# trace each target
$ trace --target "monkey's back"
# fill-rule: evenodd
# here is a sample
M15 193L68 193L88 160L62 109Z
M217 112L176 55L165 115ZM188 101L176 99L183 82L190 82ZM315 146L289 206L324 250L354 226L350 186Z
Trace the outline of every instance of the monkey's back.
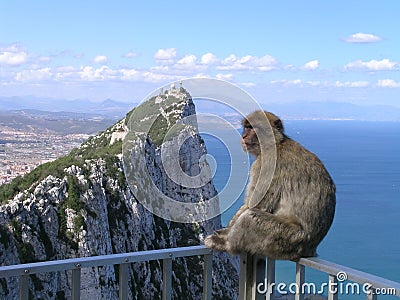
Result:
M317 156L290 138L286 138L281 143L277 144L277 158L275 172L269 189L266 198L270 197L275 198L275 203L279 203L275 209L274 214L289 217L295 217L301 225L305 235L304 247L315 249L327 233L333 221L335 210L336 201L335 192L335 185L331 177L323 164Z

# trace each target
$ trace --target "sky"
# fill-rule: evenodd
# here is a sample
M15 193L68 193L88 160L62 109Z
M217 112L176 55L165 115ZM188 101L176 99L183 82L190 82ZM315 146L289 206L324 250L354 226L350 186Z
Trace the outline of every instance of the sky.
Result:
M156 88L180 79L199 76L226 80L241 87L263 104L312 101L327 102L346 102L364 105L388 105L400 107L400 40L399 25L400 0L369 1L342 0L332 1L195 1L75 1L16 1L0 1L0 97L29 96L100 101L110 98L126 102L139 102Z

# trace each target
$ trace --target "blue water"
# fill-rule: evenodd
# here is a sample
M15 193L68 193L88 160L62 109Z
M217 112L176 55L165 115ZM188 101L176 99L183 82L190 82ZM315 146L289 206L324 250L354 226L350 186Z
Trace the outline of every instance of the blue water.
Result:
M357 269L392 280L400 282L400 141L400 123L345 121L286 121L286 133L318 156L324 163L336 183L337 191L337 204L334 222L328 234L318 248L319 258ZM229 179L230 165L229 153L222 143L211 137L205 137L208 152L213 155L217 163L217 168L213 181L219 191ZM278 261L277 266L277 282L283 282L290 283L294 281L295 267L292 262ZM316 271L306 268L306 282L326 282L326 276ZM242 204L243 196L231 208L221 216L225 226L237 209ZM358 299L358 297L351 296L345 298Z

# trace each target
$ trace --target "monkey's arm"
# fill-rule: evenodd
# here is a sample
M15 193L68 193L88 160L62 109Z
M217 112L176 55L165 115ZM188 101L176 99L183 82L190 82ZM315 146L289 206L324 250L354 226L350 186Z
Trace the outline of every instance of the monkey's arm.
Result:
M242 205L233 217L226 228L223 228L214 232L213 234L206 237L205 241L205 245L208 247L221 251L227 251L228 249L227 238L230 231L232 227L240 216L240 215L244 213L248 208L246 205Z
M232 218L229 223L227 227L232 227L232 226L243 212L247 209L248 209L247 205L244 205L239 208L239 209Z
M214 235L220 235L218 236L227 235L229 231L229 230L233 225L239 217L248 207L246 205L242 205L244 206L241 206L234 216L232 218L227 226L227 227L220 229L215 231Z

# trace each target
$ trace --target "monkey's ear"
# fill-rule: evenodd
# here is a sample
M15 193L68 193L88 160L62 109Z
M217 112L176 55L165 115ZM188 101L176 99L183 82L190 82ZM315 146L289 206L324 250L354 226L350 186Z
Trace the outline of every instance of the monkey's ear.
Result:
M284 132L282 131L284 130L282 121L280 119L276 119L274 122L274 127L276 127L280 132Z
M245 128L251 126L249 122L245 117L242 121L242 126Z

